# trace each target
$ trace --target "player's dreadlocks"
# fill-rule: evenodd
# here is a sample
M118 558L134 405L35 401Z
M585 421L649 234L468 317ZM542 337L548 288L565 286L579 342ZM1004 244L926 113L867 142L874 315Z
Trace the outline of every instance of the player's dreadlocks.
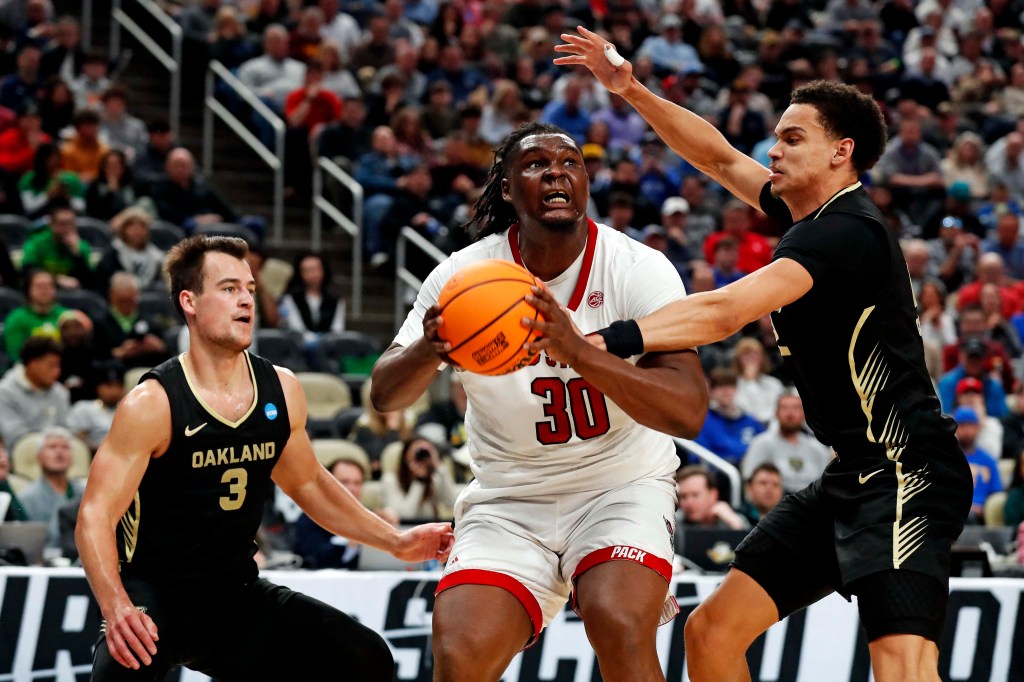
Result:
M523 139L532 135L545 134L569 135L562 129L553 125L535 122L526 124L509 134L499 147L495 151L495 159L490 170L481 195L475 203L475 214L463 227L470 231L475 225L478 231L476 239L481 239L491 234L501 234L518 221L513 206L502 197L501 182L507 175L512 165L512 161L519 150L519 144Z

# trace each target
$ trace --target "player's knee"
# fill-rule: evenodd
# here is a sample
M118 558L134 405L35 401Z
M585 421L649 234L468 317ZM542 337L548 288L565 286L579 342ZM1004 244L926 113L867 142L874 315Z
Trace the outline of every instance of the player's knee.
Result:
M601 600L589 604L583 614L584 622L587 634L595 649L609 651L619 650L634 651L643 646L648 645L653 641L652 636L657 627L657 614L642 613L632 605L611 603L607 600Z
M724 628L720 622L715 618L710 609L702 605L693 611L687 619L684 628L684 637L686 649L691 652L708 652L721 651L734 648L733 638L729 636L728 628Z

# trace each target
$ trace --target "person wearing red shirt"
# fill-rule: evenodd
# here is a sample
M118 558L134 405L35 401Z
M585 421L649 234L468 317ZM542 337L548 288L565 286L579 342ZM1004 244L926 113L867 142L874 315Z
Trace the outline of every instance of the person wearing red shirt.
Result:
M726 203L722 210L722 229L708 236L704 244L704 256L708 263L713 263L716 246L721 239L730 237L735 240L739 249L737 269L746 273L751 273L769 264L772 258L773 248L765 237L751 231L750 209L740 201L734 200Z
M308 182L311 161L309 140L316 137L323 126L340 119L343 106L338 96L322 87L324 75L324 65L318 60L313 60L307 63L303 86L289 93L285 101L285 117L288 128L286 142L286 177L297 179L298 183L291 183L293 190L303 189Z
M28 103L21 108L15 125L0 133L0 169L16 177L20 176L32 169L36 148L41 144L50 141L50 136L41 130L41 120L38 110L33 103Z

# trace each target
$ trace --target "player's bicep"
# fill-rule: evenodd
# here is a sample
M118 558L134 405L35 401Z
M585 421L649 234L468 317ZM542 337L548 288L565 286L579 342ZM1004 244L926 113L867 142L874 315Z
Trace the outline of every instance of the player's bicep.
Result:
M290 371L277 368L289 415L290 431L288 440L272 472L272 479L284 492L297 501L303 487L315 481L322 467L313 452L312 444L305 429L307 410L305 396L297 379Z
M149 381L131 391L117 408L109 433L98 449L91 466L82 505L103 511L110 518L119 518L128 507L135 494L152 457L166 450L171 434L170 406L166 394L156 381Z
M805 267L796 261L789 258L779 258L767 266L756 271L725 287L721 290L727 297L731 317L746 323L756 320L797 300L807 293L812 288L814 281L811 275Z

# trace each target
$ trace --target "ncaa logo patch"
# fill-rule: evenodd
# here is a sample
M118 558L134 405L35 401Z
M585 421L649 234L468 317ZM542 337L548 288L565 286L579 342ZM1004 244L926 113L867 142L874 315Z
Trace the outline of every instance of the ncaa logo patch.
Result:
M265 416L270 420L275 420L278 415L278 410L276 406L272 403L267 403L264 408Z
M588 299L588 305L592 308L598 308L602 306L604 301L604 296L603 292L599 291L594 291L589 294Z

